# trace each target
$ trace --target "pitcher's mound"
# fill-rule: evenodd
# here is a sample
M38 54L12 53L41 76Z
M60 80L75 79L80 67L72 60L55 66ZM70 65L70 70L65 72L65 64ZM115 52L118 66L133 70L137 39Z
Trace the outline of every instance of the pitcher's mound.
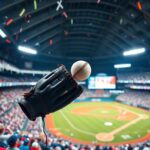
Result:
M114 138L115 137L111 134L107 133L99 133L96 135L96 139L100 141L107 142L109 142L113 140Z

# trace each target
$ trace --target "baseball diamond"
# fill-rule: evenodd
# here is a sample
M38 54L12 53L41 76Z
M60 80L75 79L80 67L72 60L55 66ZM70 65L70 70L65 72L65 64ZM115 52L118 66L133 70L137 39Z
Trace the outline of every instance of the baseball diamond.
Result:
M112 145L116 144L119 145L127 143L134 143L144 141L150 139L150 113L142 109L137 108L123 104L115 102L82 102L78 103L73 103L67 107L51 115L47 115L46 121L47 129L52 133L63 138L72 140L73 142L89 144L90 143L108 144Z

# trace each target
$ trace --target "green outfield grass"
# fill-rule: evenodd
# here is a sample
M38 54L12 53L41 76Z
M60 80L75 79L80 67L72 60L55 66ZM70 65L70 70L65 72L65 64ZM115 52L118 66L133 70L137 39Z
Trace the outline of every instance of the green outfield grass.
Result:
M114 139L110 142L118 142L129 141L135 139L137 139L144 136L149 132L150 132L150 113L145 111L145 110L140 109L129 106L115 102L84 102L82 103L73 103L61 110L53 114L54 118L54 123L56 127L63 134L76 139L89 142L96 141L98 141L95 136L99 133L109 133L138 118L140 114L145 115L147 118L141 120L120 131L114 135ZM121 115L125 115L122 113L130 113L130 114L135 116L135 118L130 120L126 119L122 119ZM118 119L119 115L121 117Z

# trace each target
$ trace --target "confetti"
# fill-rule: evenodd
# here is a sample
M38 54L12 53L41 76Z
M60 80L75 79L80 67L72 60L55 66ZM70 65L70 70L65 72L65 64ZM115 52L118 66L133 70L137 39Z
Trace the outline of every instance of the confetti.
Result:
M135 14L133 13L129 14L132 16L130 17L135 17Z
M6 23L7 26L11 24L13 21L13 19L9 19Z
M120 24L124 23L123 22L123 18L120 19Z
M26 10L27 9L23 8L19 15L21 18L23 16Z
M5 42L9 44L12 42L8 39L6 39Z
M68 36L69 32L68 34L68 31L64 31L64 35L67 36Z
M37 2L38 1L34 0L34 10L37 10Z
M142 9L142 5L138 0L137 4L137 8L141 11Z
M24 40L25 44L28 40L28 38L25 38Z
M68 18L68 16L66 12L64 10L63 15L65 18Z
M101 1L102 0L97 0L97 4L99 4Z
M57 2L57 6L56 11L59 11L60 8L63 9L62 0L58 1Z
M39 42L38 42L34 44L36 45L34 46L39 46Z
M22 26L19 30L20 34L23 30L23 29Z
M72 18L71 21L72 26L74 22Z
M25 21L28 23L30 23L31 15L26 15L25 17Z
M50 38L49 44L52 45L53 44L53 40L51 39Z
M6 19L8 19L8 16L3 17Z

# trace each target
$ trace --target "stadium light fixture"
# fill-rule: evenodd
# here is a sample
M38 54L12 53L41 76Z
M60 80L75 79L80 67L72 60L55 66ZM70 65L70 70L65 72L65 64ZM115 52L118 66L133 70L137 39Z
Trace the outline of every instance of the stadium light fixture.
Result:
M139 49L134 49L126 51L123 52L123 55L126 56L133 55L137 55L145 52L145 48L137 48Z
M32 49L28 47L22 46L18 46L18 50L19 50L26 53L33 54L35 54L33 55L37 54L37 51L34 49Z
M131 64L118 64L114 65L114 68L118 69L121 68L130 68L131 66Z
M7 36L3 30L1 28L0 31L0 35L2 38L6 38Z

